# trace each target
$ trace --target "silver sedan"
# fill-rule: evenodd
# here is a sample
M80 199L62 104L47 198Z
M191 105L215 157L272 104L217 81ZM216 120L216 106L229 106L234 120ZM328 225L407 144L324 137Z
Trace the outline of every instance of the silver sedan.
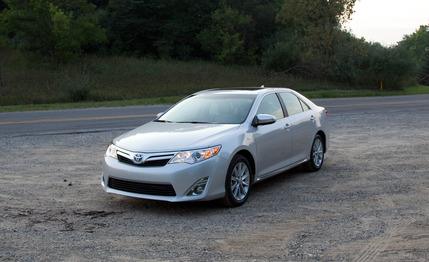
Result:
M163 113L158 114L155 120L115 138L106 151L101 182L103 189L107 192L132 197L173 202L222 199L227 206L239 206L246 202L253 185L258 182L302 164L310 171L317 171L322 167L328 144L327 111L293 90L284 88L250 88L246 89L216 89L199 92L187 97Z

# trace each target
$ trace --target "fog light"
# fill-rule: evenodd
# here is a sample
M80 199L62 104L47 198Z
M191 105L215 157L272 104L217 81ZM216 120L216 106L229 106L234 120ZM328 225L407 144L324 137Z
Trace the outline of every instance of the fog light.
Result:
M190 188L187 192L186 196L196 196L200 195L204 192L206 185L208 181L208 177L204 177L196 181Z

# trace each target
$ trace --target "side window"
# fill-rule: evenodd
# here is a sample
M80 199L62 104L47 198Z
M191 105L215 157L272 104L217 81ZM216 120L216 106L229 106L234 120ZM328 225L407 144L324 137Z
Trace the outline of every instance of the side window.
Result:
M276 94L270 94L266 96L265 96L261 103L257 112L257 114L267 114L272 115L278 119L284 118L284 116L282 108L279 100Z
M312 109L305 103L305 102L300 99L301 104L304 111L307 111Z
M280 93L280 97L281 97L286 107L288 114L291 115L297 114L303 112L303 108L302 108L300 100L294 95L290 93Z

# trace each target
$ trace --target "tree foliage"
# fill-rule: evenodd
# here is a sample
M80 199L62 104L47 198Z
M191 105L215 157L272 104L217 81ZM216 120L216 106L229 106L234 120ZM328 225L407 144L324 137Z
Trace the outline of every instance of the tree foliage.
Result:
M108 15L106 20L106 24L109 29L109 36L112 48L117 52L141 55L150 55L158 57L169 57L183 59L187 59L191 57L201 56L201 50L199 47L199 43L196 37L201 30L209 25L211 13L215 10L217 1L211 0L204 1L186 0L169 0L147 1L123 0L110 0L108 7Z
M311 55L329 55L333 52L335 39L337 35L342 22L348 20L353 12L353 6L357 0L303 0L299 1L291 0L285 0L277 17L278 22L285 28L300 36L302 43Z
M428 26L423 26L413 34L406 37L396 47L386 47L357 38L342 28L343 24L351 18L356 0L150 0L4 0L0 0L0 45L6 44L61 61L67 61L82 53L96 52L101 46L104 54L121 54L180 60L199 59L210 60L225 64L250 64L261 65L268 70L293 74L300 77L331 80L356 85L380 87L382 82L385 88L395 88L414 77L420 72L419 78L427 73L428 59L425 50L429 45L429 37Z
M212 22L209 28L203 30L198 36L199 39L204 51L210 54L217 61L228 64L244 62L249 62L250 58L252 55L250 49L246 54L245 43L245 38L251 22L251 17L243 14L228 6L224 5L212 13Z
M299 1L285 0L277 16L280 27L277 37L273 38L270 46L264 54L263 59L263 64L267 69L291 73L306 77L343 82L353 85L360 85L376 87L397 88L413 74L414 65L405 52L395 48L387 48L378 44L368 43L363 39L359 39L341 28L341 25L351 17L356 0L305 0Z
M342 23L350 18L356 0L305 0L299 1L289 0L285 0L277 16L277 20L281 26L280 30L284 31L283 35L286 36L283 40L278 38L277 41L289 42L288 46L292 47L300 51L300 59L293 59L296 61L300 61L304 63L300 67L314 76L319 77L326 74L326 71L330 65L337 49L338 42L344 39L343 34L340 27ZM280 45L278 42L274 44L274 48ZM294 39L292 43L290 39Z
M59 61L66 61L70 59L92 45L100 44L106 41L105 30L98 25L98 18L96 13L95 6L83 0L64 1L56 0L31 0L27 1L13 0L7 1L7 8L0 15L0 30L7 39L9 44L23 50L32 51Z
M398 44L398 47L402 52L406 52L408 56L414 63L417 74L417 81L422 84L429 85L429 25L423 25L417 30L412 34L405 36L403 40Z
M429 87L429 48L427 48L424 54L424 58L422 60L422 64L418 73L418 82L424 85L428 85Z
M398 46L400 49L404 49L415 62L416 64L421 65L424 61L426 53L427 48L429 48L429 25L422 26L413 33L404 37L404 39L400 42Z

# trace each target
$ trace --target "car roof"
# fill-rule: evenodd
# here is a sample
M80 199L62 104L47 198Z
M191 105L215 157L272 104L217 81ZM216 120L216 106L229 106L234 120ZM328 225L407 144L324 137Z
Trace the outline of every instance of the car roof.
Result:
M255 94L257 95L272 92L290 91L292 90L288 88L276 87L233 87L231 88L220 88L204 90L196 93L193 95L202 94Z

